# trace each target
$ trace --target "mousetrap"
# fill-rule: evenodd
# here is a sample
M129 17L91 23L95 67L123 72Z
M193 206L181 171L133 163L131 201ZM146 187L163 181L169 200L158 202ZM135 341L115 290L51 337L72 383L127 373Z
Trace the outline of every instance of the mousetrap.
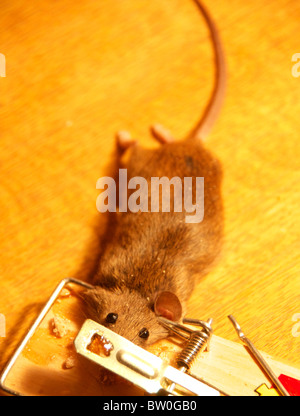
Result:
M27 334L2 372L0 383L2 389L13 395L44 396L139 396L147 395L204 396L233 395L237 396L288 395L295 396L300 395L300 369L280 362L265 354L257 351L251 342L245 337L234 318L230 317L243 343L229 341L212 334L212 320L204 322L187 318L182 325L161 319L161 323L169 328L175 335L152 346L146 351L105 327L85 317L80 292L92 286L79 280L69 278L61 281L56 288ZM186 362L193 358L191 365Z

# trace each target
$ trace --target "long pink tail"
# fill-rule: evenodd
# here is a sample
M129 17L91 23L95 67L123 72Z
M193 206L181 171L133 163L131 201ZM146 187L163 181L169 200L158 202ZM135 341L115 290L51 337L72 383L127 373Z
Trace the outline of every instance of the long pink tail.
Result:
M204 112L200 120L188 136L188 138L199 139L204 139L208 136L216 121L221 110L225 95L226 85L226 66L224 54L221 41L219 35L217 28L209 13L199 0L194 0L202 14L206 22L210 32L212 44L213 44L215 65L215 80L213 92Z

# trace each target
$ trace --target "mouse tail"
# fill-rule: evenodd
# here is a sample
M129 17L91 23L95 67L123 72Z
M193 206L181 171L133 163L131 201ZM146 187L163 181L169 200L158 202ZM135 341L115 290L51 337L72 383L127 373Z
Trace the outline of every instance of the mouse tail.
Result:
M226 63L221 40L215 23L206 9L199 0L194 0L203 16L205 20L209 30L214 52L215 72L215 78L213 90L209 101L200 120L189 134L187 139L199 139L203 140L207 137L216 121L221 110L225 96L226 84Z

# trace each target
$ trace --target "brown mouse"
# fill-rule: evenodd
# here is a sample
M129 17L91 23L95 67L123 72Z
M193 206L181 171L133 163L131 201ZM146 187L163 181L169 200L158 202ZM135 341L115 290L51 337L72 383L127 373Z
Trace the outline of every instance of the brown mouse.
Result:
M83 296L88 317L106 326L140 346L145 347L167 336L169 331L156 320L158 315L178 322L185 311L186 303L192 292L198 278L204 275L215 259L220 250L223 228L223 214L221 192L222 173L220 163L204 146L202 141L207 135L218 115L223 100L226 76L224 58L218 33L209 15L199 1L195 0L208 25L214 47L216 68L215 87L202 119L191 134L181 141L174 140L161 126L153 126L152 135L162 143L158 149L143 149L125 133L118 134L118 144L122 154L121 161L122 167L127 169L128 180L137 176L145 178L150 185L151 177L183 178L188 177L204 177L204 217L200 223L189 223L185 222L186 212L174 212L174 208L167 212L117 212L115 232L107 245L93 283L95 287L84 292Z

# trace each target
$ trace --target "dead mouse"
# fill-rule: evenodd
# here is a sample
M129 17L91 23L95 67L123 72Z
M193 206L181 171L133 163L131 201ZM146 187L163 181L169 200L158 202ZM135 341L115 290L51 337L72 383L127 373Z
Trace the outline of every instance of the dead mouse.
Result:
M225 66L223 53L217 30L209 15L200 2L195 0L209 27L214 48L216 67L215 87L202 119L192 133L186 138L180 141L175 140L160 126L152 127L153 136L162 143L158 149L143 149L125 133L118 134L118 145L123 152L121 160L123 167L127 169L128 180L137 176L145 178L149 184L152 177L182 178L189 177L204 177L204 217L201 223L185 223L185 212L150 212L118 212L115 232L106 248L93 282L95 288L85 291L83 295L88 317L110 328L140 346L145 347L167 336L169 332L157 321L157 316L162 316L175 321L179 321L185 310L185 305L194 288L196 279L205 274L219 252L222 238L223 222L221 191L220 190L222 174L219 161L205 148L201 140L205 138L212 127L221 107L225 89Z

